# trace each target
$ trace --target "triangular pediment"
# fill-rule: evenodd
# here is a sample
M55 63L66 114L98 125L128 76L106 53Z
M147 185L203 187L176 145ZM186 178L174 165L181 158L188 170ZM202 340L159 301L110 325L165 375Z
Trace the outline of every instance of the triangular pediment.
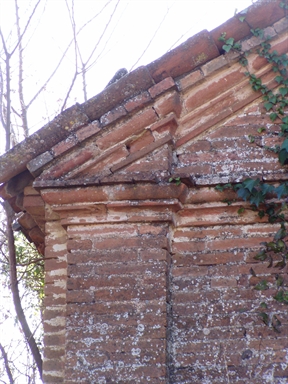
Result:
M152 107L139 114L120 122L111 129L101 132L90 139L78 144L69 146L69 150L58 156L43 168L42 172L35 181L35 185L64 185L85 185L101 183L111 183L117 181L131 182L141 180L155 180L162 176L168 178L171 173L173 136L178 125L177 118L173 112L163 119L157 119ZM134 130L124 130L129 126L140 122L140 118L143 113L143 120L141 129L136 127L136 135ZM115 138L118 134L120 142L115 144ZM109 147L106 143L113 144Z

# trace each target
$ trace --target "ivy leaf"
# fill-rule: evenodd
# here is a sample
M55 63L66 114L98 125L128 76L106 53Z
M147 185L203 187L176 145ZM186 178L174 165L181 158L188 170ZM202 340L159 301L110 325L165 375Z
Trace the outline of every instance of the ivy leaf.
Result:
M250 196L251 195L249 191L245 188L241 188L237 191L237 195L245 201L247 201L247 200Z
M261 280L254 288L254 290L263 291L263 290L267 290L269 287L266 280Z
M284 79L283 76L277 76L276 75L275 80L278 84L282 83Z
M265 197L261 191L258 191L257 193L253 195L250 199L251 204L255 204L256 206L257 208L261 202L262 203L265 199Z
M224 31L218 39L220 41L226 42L225 41L226 35L226 31L225 33Z
M284 165L286 162L288 158L288 151L287 153L286 149L282 149L282 151L281 149L278 155L278 158L281 165Z
M281 252L282 251L286 248L286 245L284 241L280 239L278 240L277 241L277 251Z
M284 97L288 94L288 88L286 87L284 88L280 88L279 91L283 98Z
M285 149L288 153L288 138L286 138L282 144L280 149L283 150L281 149Z
M251 179L249 178L247 179L242 183L243 187L249 190L249 192L252 192L253 188L255 188L255 186L257 186L260 182L261 181L257 178L258 179Z
M231 47L234 43L234 41L235 39L231 37L226 40L226 44L231 45Z
M266 111L270 111L270 108L271 110L274 106L274 104L273 104L268 101L269 102L264 104L264 109L265 107Z
M283 196L287 196L288 194L288 185L286 183L282 183L284 184L281 184L277 187L275 189L275 193L277 194L277 198L279 199Z
M262 192L265 196L268 193L273 193L275 189L276 188L272 185L267 184L263 184L261 190L262 188Z
M278 114L276 113L271 113L270 116L269 116L273 123L278 117Z
M271 241L272 242L267 243L267 248L268 248L273 251L276 252L277 252L278 248L276 243Z
M228 53L231 49L232 47L233 46L224 44L222 47L223 50Z
M246 17L245 16L241 16L240 18L239 16L239 21L243 23Z
M285 226L284 228L280 228L277 232L274 237L274 240L280 240L286 237L287 233L286 228L285 230Z
M260 312L259 315L264 323L264 324L269 325L269 318L268 314L264 312Z
M284 281L283 277L278 275L276 280L276 284L278 288L279 287L282 286Z
M274 297L275 300L281 303L283 303L288 304L288 292L282 291L284 290L279 290L275 296Z
M267 256L266 251L263 250L261 251L255 256L254 257L255 260L265 261L267 259L268 255Z

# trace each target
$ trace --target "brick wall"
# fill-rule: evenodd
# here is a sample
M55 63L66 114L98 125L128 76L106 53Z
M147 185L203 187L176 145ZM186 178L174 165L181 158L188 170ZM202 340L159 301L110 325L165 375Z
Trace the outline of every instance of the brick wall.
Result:
M167 225L151 224L123 224L80 226L68 226L68 276L67 287L66 368L65 373L70 379L69 383L106 383L110 382L124 383L141 382L166 383L166 365L167 287L167 269L170 262L170 256L168 250Z
M219 202L219 192L209 187L194 187L167 185L175 199L163 199L167 192L147 185L133 186L133 195L140 196L140 190L147 191L140 200L131 202L131 187L123 185L113 197L122 199L113 203L107 200L113 187L90 187L74 196L74 204L66 204L73 189L42 191L43 199L52 203L46 209L52 220L45 227L50 234L47 238L45 335L45 383L143 383L222 383L232 382L239 383L281 383L287 379L287 316L285 308L271 299L274 289L258 292L252 288L265 277L272 286L278 273L287 280L286 270L267 269L267 265L257 262L253 258L259 249L261 241L269 239L275 231L275 227L256 216L255 212L247 210L240 216L237 211L241 202L235 202L231 205ZM264 301L282 323L280 335L263 324L258 314ZM83 195L101 198L97 203L83 203ZM256 277L251 273L252 267Z
M172 313L171 337L173 343L171 373L172 383L199 383L206 382L225 383L230 382L245 383L284 382L288 372L286 366L288 340L287 339L287 309L277 303L270 298L276 291L272 289L260 292L252 289L263 278L274 284L276 275L280 274L286 281L287 273L276 269L267 269L267 265L256 263L253 258L259 249L261 241L267 241L276 229L269 224L248 225L233 225L213 226L199 228L183 227L174 229L172 243L171 299ZM265 301L270 310L277 315L282 324L281 335L264 325L257 313L262 311L260 304ZM251 267L258 277L251 276Z
M119 383L254 383L287 383L288 346L286 309L271 298L275 291L272 287L278 274L287 280L287 270L274 269L253 259L263 242L272 237L276 229L230 191L218 192L214 187L219 183L236 182L248 177L259 177L267 181L287 180L287 167L280 167L276 155L263 148L277 144L275 132L279 132L279 120L272 124L262 102L262 96L252 90L244 69L230 52L215 58L188 73L168 72L164 80L159 70L170 64L164 60L159 68L157 62L149 66L159 84L148 83L147 88L128 100L120 99L121 104L102 115L93 100L86 103L87 111L98 120L85 124L70 136L30 162L27 167L36 177L34 184L42 196L25 195L25 206L42 230L44 205L46 226L46 267L45 356L44 367L46 383L86 384ZM271 88L277 87L271 66L252 52L249 56L249 68ZM283 19L264 31L273 35L272 48L283 54L287 49L287 20ZM275 314L281 322L281 333L276 333L262 322L259 314L263 302L267 302L270 313ZM258 46L262 39L253 37L243 42L243 50ZM271 287L262 292L252 289L265 276ZM181 177L181 185L169 182L170 178ZM238 213L240 207L248 208L242 214ZM39 204L42 213L38 219Z

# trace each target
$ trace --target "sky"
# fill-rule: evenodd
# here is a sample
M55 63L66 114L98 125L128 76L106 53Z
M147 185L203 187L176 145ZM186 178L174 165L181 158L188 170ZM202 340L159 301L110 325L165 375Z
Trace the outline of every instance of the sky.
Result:
M97 46L92 59L88 62L89 70L87 74L87 96L90 98L102 91L118 69L125 67L129 71L153 61L203 29L211 30L233 16L235 12L242 10L252 4L252 0L107 0L74 0L74 20L77 31L82 28L77 37L83 61L87 60L93 49ZM72 10L72 0L41 0L23 40L23 83L25 103L28 104L56 68L73 35L67 2ZM41 127L59 113L64 103L75 72L75 50L72 43L54 77L45 87L45 91L39 95L29 108L28 114L30 134ZM11 48L16 43L15 26L15 9L13 0L0 0L0 25L7 44ZM65 107L85 101L82 89L81 66L78 56L77 79ZM23 29L37 0L18 0L21 28ZM20 109L17 97L18 57L15 53L12 62L12 75L14 98L14 109ZM97 17L83 28L86 22L98 13ZM0 63L3 69L3 59Z

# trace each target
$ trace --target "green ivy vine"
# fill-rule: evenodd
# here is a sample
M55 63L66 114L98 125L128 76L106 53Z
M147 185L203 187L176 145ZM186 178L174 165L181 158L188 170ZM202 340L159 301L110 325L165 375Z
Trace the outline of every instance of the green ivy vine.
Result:
M264 149L277 153L280 164L284 166L288 163L288 62L288 56L285 54L279 54L276 50L271 50L270 37L264 37L264 31L258 28L251 30L252 35L259 37L264 40L256 51L260 57L264 58L272 65L272 69L275 74L274 80L277 84L275 90L269 89L267 85L263 84L261 79L249 71L247 66L248 62L247 57L252 52L242 52L240 43L236 42L233 37L226 38L226 34L224 32L219 39L224 43L222 48L226 52L234 51L240 53L239 63L247 69L245 73L253 90L262 93L263 105L269 116L272 123L276 122L279 123L280 129L278 136L283 139L282 144L274 147L264 147ZM264 182L260 179L247 178L240 183L232 184L230 183L216 186L216 190L221 191L228 189L233 189L239 198L250 203L249 208L257 212L260 218L266 218L268 222L274 224L279 222L279 228L274 235L273 240L261 243L263 247L253 259L263 262L268 262L267 268L272 267L282 269L287 265L288 259L288 234L287 225L284 212L287 211L288 181L281 181L276 185L270 183ZM275 274L275 292L272 297L278 302L288 305L288 287L283 278L280 274ZM275 331L280 332L280 328L281 323L275 314L269 314L268 305L264 302L260 304L258 315L266 325L271 326ZM263 279L254 288L255 290L263 291L271 288L267 280ZM287 1L283 1L279 6L285 9L288 9ZM239 215L243 214L246 208L242 207L237 211ZM257 130L260 134L266 130L264 126ZM250 135L249 137L250 143L255 141L254 136ZM257 277L252 267L250 271L252 276ZM245 21L245 16L241 16L241 22Z

